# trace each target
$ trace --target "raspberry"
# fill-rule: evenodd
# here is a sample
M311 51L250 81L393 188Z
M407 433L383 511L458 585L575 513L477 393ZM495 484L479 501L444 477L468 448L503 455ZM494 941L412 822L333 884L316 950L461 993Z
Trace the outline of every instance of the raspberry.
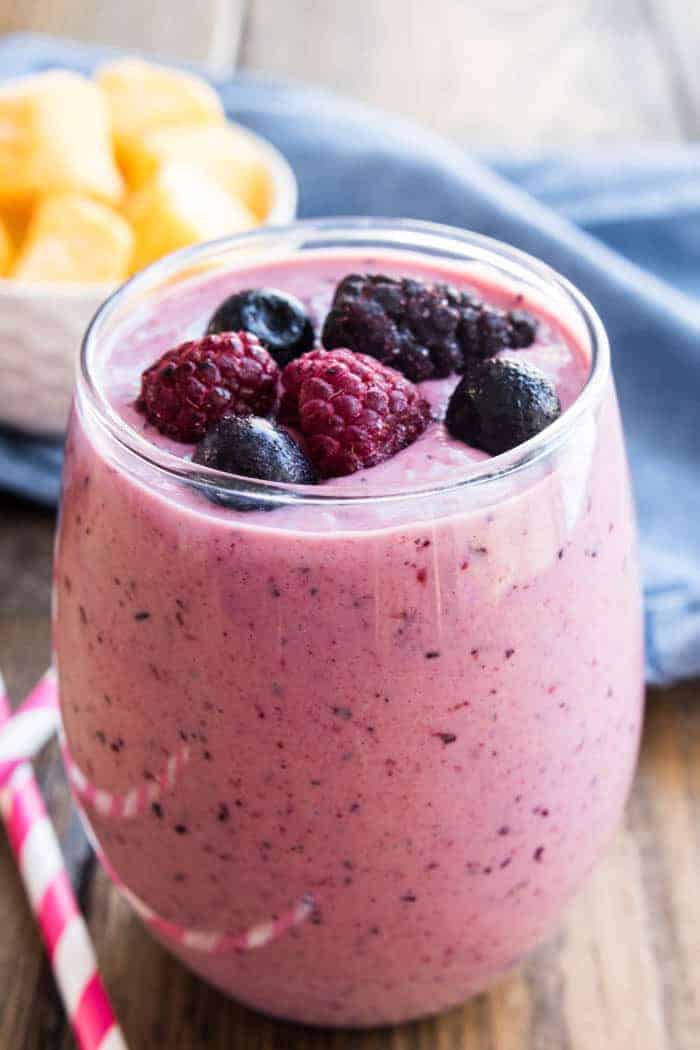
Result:
M165 353L142 374L142 385L137 407L162 434L182 442L195 442L201 439L209 426L226 415L266 415L275 407L279 367L253 334L242 331L209 335L183 344Z
M379 274L359 275L353 274L344 278L337 286L332 305L323 329L322 342L326 348L345 347L368 354L397 369L414 382L447 376L453 372L463 372L469 360L489 357L503 349L528 347L535 339L535 320L523 311L505 312L487 305L475 297L444 284L428 284L409 278L395 279Z
M342 348L330 351L314 350L289 363L281 374L284 391L281 414L287 422L298 427L305 438L309 456L323 477L338 477L380 463L413 442L424 430L430 420L430 408L416 387L399 373L383 365L372 357Z

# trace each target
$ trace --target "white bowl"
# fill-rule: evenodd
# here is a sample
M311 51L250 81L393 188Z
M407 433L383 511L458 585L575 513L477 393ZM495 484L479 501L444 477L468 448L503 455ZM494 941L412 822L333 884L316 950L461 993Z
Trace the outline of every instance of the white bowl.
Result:
M27 283L0 278L0 422L36 434L59 436L64 431L69 411L77 357L84 331L100 304L115 288L110 285ZM285 225L296 217L298 191L296 177L285 157L266 140L242 128L255 144L270 173L273 187L272 206L264 225Z

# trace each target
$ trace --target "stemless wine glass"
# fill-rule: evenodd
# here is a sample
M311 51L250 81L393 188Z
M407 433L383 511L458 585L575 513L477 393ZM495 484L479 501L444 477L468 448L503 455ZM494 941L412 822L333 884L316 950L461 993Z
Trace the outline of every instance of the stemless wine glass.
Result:
M131 281L100 309L85 338L67 446L56 567L55 639L69 775L101 860L152 931L193 969L238 999L270 1013L311 1023L358 1025L393 1022L444 1009L483 987L544 938L594 862L621 814L637 754L642 692L642 633L633 510L605 331L589 303L567 282L535 259L483 237L429 224L356 219L300 223L190 249L163 260ZM368 496L346 487L301 488L236 478L201 467L149 442L115 411L108 391L123 379L112 352L128 330L148 339L174 300L194 303L206 283L283 259L290 268L328 253L345 253L349 271L391 250L430 265L478 270L540 304L576 334L592 364L582 393L552 426L513 451L475 464L467 477Z

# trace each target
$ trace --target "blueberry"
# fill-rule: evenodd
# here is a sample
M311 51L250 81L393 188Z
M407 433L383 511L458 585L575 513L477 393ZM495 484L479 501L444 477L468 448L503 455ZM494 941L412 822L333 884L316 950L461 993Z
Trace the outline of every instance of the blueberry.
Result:
M208 323L207 334L243 329L257 336L280 367L284 367L289 361L309 351L314 346L314 330L304 306L298 299L279 290L262 288L244 290L231 295L219 305Z
M228 473L261 480L310 485L318 481L313 467L303 450L288 432L267 419L255 416L228 416L219 421L198 444L193 455L193 462ZM255 486L250 485L251 496L246 496L241 490L235 493L223 490L205 489L205 493L212 502L237 510L271 510L275 504L254 499ZM239 483L237 488L243 490L245 483Z
M473 363L455 389L449 403L446 416L447 429L452 436L474 447L495 455L507 451L528 440L553 422L561 413L560 402L555 388L546 375L532 365L506 358L494 358Z

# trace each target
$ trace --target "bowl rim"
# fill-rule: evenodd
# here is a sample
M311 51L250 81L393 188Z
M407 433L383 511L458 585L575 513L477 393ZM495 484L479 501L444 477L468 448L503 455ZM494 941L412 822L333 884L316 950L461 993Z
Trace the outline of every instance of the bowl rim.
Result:
M232 125L250 141L259 152L271 177L273 190L273 199L269 214L254 230L261 230L270 226L287 225L295 220L299 193L297 178L289 161L273 143L253 130L226 117L226 125ZM6 298L63 299L74 302L87 297L104 299L124 282L120 281L104 282L32 282L0 276L0 297ZM1 92L3 85L11 81L2 81L0 85ZM25 78L19 77L12 80L20 80Z

